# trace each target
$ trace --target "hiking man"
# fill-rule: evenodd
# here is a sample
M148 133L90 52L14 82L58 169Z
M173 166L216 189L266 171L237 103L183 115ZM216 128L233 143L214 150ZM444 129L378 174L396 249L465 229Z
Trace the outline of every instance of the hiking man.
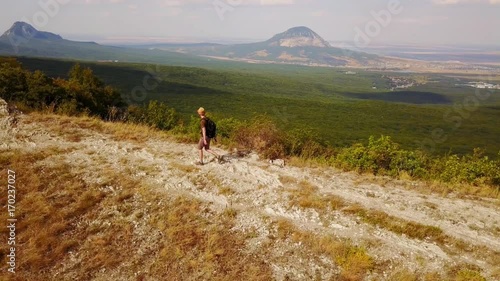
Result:
M205 109L202 107L200 107L197 112L201 119L201 125L200 123L201 133L201 137L198 146L200 158L200 160L195 164L199 165L203 165L204 164L203 159L203 149L215 156L218 162L220 162L221 158L219 155L210 149L210 144L211 138L213 138L216 136L209 136L207 131L208 123L208 122L212 122L205 116Z

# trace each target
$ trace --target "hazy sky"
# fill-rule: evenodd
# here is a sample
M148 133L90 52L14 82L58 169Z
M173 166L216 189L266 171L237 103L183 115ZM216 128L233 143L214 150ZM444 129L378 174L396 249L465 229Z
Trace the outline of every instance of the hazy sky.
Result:
M15 21L26 20L38 29L60 34L68 39L104 41L109 40L120 40L174 38L183 41L190 39L205 41L217 41L221 39L266 39L293 26L306 25L329 41L357 41L370 44L391 43L454 44L479 44L500 45L500 0L241 0L145 0L141 1L127 0L0 0L0 33L8 29ZM375 22L377 15L381 15L380 23ZM47 2L49 9L43 8Z

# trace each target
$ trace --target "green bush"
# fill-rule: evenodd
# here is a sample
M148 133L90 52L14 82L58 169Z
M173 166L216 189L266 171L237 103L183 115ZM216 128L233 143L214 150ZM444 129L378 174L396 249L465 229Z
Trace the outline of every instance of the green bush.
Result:
M226 119L221 119L216 122L217 124L217 133L218 137L228 139L239 129L239 127L245 124L241 122L234 118L224 118Z
M187 134L190 140L194 141L198 141L201 137L201 133L200 135L201 129L201 122L200 118L195 116L191 116L190 119L190 121L187 130Z
M172 130L180 125L180 119L177 114L175 110L164 103L156 101L150 101L146 107L142 106L132 105L128 107L127 112L127 119L129 122L143 124L162 130Z
M370 163L373 172L377 173L379 170L390 171L391 165L392 162L399 150L399 145L392 141L389 136L382 136L376 140L374 136L370 136L367 151L368 154L367 159Z
M377 174L384 173L391 170L391 163L396 159L399 163L404 162L404 158L398 157L399 146L387 136L382 136L378 139L375 139L375 137L371 136L367 146L360 144L356 144L350 147L341 150L336 159L337 164L345 169L353 169L362 172L370 172ZM392 166L399 166L395 162Z
M170 130L179 124L179 118L175 110L167 105L167 104L156 101L150 101L147 107L146 112L146 121L148 125L152 126L161 130Z
M452 183L466 183L476 185L487 185L500 186L500 161L491 160L478 149L474 150L473 154L463 156L451 155L435 158L430 158L420 151L410 151L402 149L387 136L383 136L378 139L370 137L368 145L358 144L340 150L333 162L336 166L346 170L355 170L359 172L369 172L380 175L387 175L398 177L404 173L414 178L439 180L443 182Z
M500 161L495 161L491 160L486 156L484 156L482 151L478 149L475 149L472 155L459 156L457 155L451 155L438 159L434 160L434 166L429 168L435 172L434 177L440 179L441 181L453 183L467 183L475 185L487 184L490 185L500 185Z
M427 157L423 153L419 151L415 151L397 150L393 156L391 162L389 166L390 175L394 176L398 176L405 172L409 175L416 178L425 178L429 175L426 169L427 165Z

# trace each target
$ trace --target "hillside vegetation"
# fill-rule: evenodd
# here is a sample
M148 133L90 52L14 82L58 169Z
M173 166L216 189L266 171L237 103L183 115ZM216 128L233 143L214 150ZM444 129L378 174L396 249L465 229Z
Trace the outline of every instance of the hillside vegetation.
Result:
M223 144L241 149L252 150L269 159L281 159L293 157L323 165L378 175L387 175L398 178L427 180L453 184L469 184L473 187L466 192L498 197L500 189L500 160L491 159L480 149L475 149L474 153L462 156L453 154L442 156L433 156L418 150L409 150L402 148L388 136L370 137L367 143L356 143L347 147L336 147L324 142L312 131L308 131L307 127L300 130L282 130L271 117L259 115L250 120L242 121L232 117L218 119L220 138ZM132 105L125 107L125 102L117 90L105 84L93 74L91 69L76 65L69 71L67 79L46 77L41 71L31 72L23 69L17 61L10 59L3 61L0 73L0 96L10 102L17 103L21 108L74 116L79 115L95 115L105 120L143 124L162 130L170 131L181 139L191 141L197 141L199 121L193 117L187 122L183 121L175 109L169 105L158 101L151 101L144 106Z
M311 132L318 141L326 145L338 147L346 147L358 142L366 142L370 136L388 135L405 149L426 149L428 153L436 155L453 154L472 154L474 148L482 148L488 157L496 158L500 149L500 129L496 121L500 116L500 92L481 90L478 94L489 97L474 104L475 89L456 85L488 77L477 78L473 76L466 78L459 78L438 74L401 74L359 71L354 75L345 73L349 70L276 65L259 65L216 62L199 68L144 64L86 63L81 66L91 68L96 76L119 91L130 104L146 105L152 100L163 102L174 108L186 125L197 108L203 106L219 119L232 117L243 121L258 115L268 115L281 130L288 131L299 130ZM34 71L41 68L49 77L66 77L75 62L20 58L24 68ZM398 76L417 81L428 81L427 84L416 86L410 89L391 92L392 83L387 76Z

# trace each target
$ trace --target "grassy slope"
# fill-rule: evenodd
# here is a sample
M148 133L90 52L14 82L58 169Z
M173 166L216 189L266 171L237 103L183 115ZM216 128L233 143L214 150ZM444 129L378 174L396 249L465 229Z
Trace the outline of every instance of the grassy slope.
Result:
M347 145L367 139L371 135L388 135L408 149L418 147L420 142L432 139L432 132L438 128L445 137L433 137L444 141L435 141L437 152L468 153L475 147L484 147L489 155L495 156L500 149L500 129L496 124L500 114L500 94L496 92L480 103L478 108L471 114L458 109L450 115L460 118L460 124L447 121L442 117L448 111L453 110L452 103L462 103L474 94L474 89L456 86L457 81L444 75L433 75L431 80L436 82L416 87L414 92L390 93L387 89L387 81L382 78L383 73L361 71L356 75L346 75L344 70L336 69L275 65L258 65L229 62L212 61L201 65L205 68L171 66L147 64L103 64L87 63L100 78L118 88L130 98L135 87L143 87L145 77L150 85L154 85L151 72L162 81L146 93L143 100L135 100L142 103L155 99L167 102L178 110L186 122L196 108L203 105L219 117L235 117L243 120L257 114L267 114L275 118L279 125L286 129L309 129L323 141L336 145ZM30 69L41 69L53 76L64 76L75 62L22 58L23 65ZM409 103L426 100L433 104L414 105ZM376 85L379 90L373 90L371 85ZM396 74L404 77L411 74ZM394 100L407 102L385 102Z

